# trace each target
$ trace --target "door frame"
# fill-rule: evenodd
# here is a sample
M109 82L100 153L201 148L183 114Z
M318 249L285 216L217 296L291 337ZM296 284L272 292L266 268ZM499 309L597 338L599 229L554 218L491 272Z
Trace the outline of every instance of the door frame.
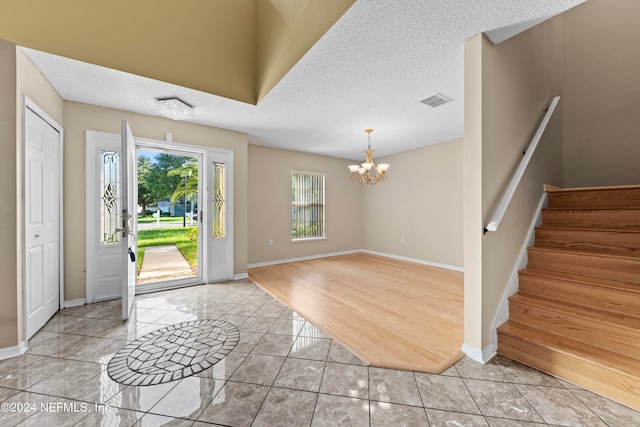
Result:
M25 94L22 118L22 228L22 257L23 325L22 329L24 342L27 343L27 322L28 318L27 295L27 248L26 243L27 239L25 226L26 222L25 216L27 211L26 206L27 202L26 187L26 163L27 159L26 152L26 133L27 129L26 125L27 109L30 110L42 119L49 125L58 132L59 138L58 142L59 152L59 172L58 183L60 192L59 197L60 201L59 206L59 237L58 241L59 265L59 311L65 307L64 298L64 188L64 159L63 155L64 151L64 137L63 128L31 99Z
M146 149L180 155L180 151L187 155L196 155L200 157L200 170L205 171L200 178L202 201L199 206L199 210L205 209L204 213L208 214L211 196L208 190L211 185L211 177L207 169L212 157L223 158L228 162L227 175L227 200L229 208L227 217L228 239L228 259L227 268L230 281L234 279L234 227L233 202L234 198L233 165L234 154L232 150L220 148L197 145L179 143L172 141L172 137L167 134L167 141L138 137L134 135L137 149ZM207 267L209 251L209 230L212 226L210 219L206 214L201 223L202 227L201 236L199 240L199 254L201 262L199 264L199 280L192 280L187 283L182 282L170 281L146 285L141 290L139 285L136 286L136 294L154 292L166 289L193 285L199 283L211 283ZM93 302L93 284L87 279L85 286L87 303ZM89 240L90 232L88 229L86 235L85 249L87 268L87 273L89 273L90 258L89 253L90 242ZM119 134L110 133L92 130L86 130L90 135L120 138ZM87 149L85 164L87 168L84 174L89 175L89 164L91 160ZM85 213L88 228L90 209L88 196ZM90 184L87 177L87 186Z
M207 222L202 221L198 227L198 275L194 277L189 277L155 283L136 285L136 294L140 294L154 292L161 290L177 288L206 282L206 250L202 240L206 237L206 227L201 226ZM200 147L183 144L135 137L136 149L154 151L165 154L169 154L179 156L188 156L197 158L199 171L202 170L206 156L206 150ZM198 193L199 194L198 207L199 211L205 204L203 194L205 187L205 179L199 172L199 184Z
M178 143L172 140L172 135L168 133L166 141L136 137L136 146L161 151L170 151L175 154L175 152L196 153L201 155L200 178L202 201L198 208L201 213L204 209L204 216L201 223L202 227L199 251L202 266L199 265L200 277L203 283L210 283L234 279L234 253L234 219L235 215L234 204L234 151L228 149L206 146ZM227 237L227 266L228 278L220 279L211 278L207 267L209 263L210 247L210 238L212 223L210 219L209 210L212 203L212 196L209 190L212 185L212 175L208 169L214 158L220 159L227 163L225 181L226 179L227 213L226 217L228 230ZM157 285L150 285L141 292L153 292L171 287L189 286L194 283L183 285L167 282Z

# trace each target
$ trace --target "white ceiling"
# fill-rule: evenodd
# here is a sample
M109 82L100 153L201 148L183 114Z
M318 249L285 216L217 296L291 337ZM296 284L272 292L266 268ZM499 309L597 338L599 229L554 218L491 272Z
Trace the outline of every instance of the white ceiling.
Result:
M247 132L251 143L348 159L361 159L366 145L365 128L373 128L372 145L379 157L449 140L463 136L463 53L465 40L481 32L487 32L492 41L498 42L586 0L358 0L302 58L257 106L29 49L23 49L64 99L155 116L154 99L176 96L196 107L195 118L190 122ZM453 102L437 108L427 106L419 101L437 93L453 98Z

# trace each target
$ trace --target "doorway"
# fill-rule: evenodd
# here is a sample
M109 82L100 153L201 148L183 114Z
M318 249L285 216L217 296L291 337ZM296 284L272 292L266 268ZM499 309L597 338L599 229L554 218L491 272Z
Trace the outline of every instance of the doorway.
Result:
M24 124L24 234L25 339L31 338L63 305L62 242L62 128L34 103L25 96Z
M145 181L140 176L156 162L164 162L173 166L163 168L166 175L169 171L176 182L163 197L145 198L146 189L138 185L138 215L134 215L139 231L136 236L136 243L144 250L136 254L139 274L145 271L145 262L149 263L149 251L158 246L161 252L169 252L173 260L182 258L183 274L173 277L168 274L159 274L150 280L143 279L136 287L136 294L202 283L234 279L233 234L233 151L135 137L138 165L138 182ZM88 130L86 134L86 299L87 303L122 297L122 270L121 245L118 232L121 222L117 216L118 208L112 209L116 213L112 220L104 201L111 197L103 177L118 160L120 149L120 135ZM170 234L180 231L182 238L172 242L161 236L150 244L144 241L147 236L140 236L146 230L155 230L156 235L163 228ZM184 252L181 246L186 242L188 247ZM162 181L152 176L151 182Z
M201 203L200 166L202 162L202 154L154 148L140 145L137 151L138 167L138 289L143 291L156 284L195 279L201 280L201 227L198 207Z

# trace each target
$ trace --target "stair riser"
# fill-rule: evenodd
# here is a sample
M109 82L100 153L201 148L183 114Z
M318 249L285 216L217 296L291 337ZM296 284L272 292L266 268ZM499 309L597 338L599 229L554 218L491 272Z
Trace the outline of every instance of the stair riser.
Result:
M569 311L561 312L546 308L526 305L510 300L509 308L510 314L509 319L513 321L557 335L589 343L595 346L625 355L636 355L640 358L640 330L635 330L576 316Z
M632 316L640 317L640 284L637 292L603 287L577 282L568 281L531 275L520 274L519 279L519 291L532 295L538 295L547 298L562 301L566 300L567 295L571 295L571 303L584 306Z
M570 273L594 276L619 280L624 280L636 283L640 283L640 262L632 258L620 258L612 256L600 255L589 255L577 253L564 253L540 250L542 248L534 247L529 249L528 254L528 267L545 270L562 271Z
M556 192L548 192L548 207L569 208L582 207L586 208L617 207L640 207L640 188L633 189L617 190L608 190L578 191L572 192L568 191Z
M624 254L632 254L640 255L640 232L628 232L585 230L574 230L560 229L538 228L535 232L535 239L536 245L573 250L593 250Z
M544 347L498 331L499 342L498 353L524 364L550 374L580 385L595 392L606 396L636 410L640 410L640 376L608 369L592 361Z
M612 209L608 210L568 209L543 209L542 216L542 225L570 227L591 228L632 229L640 228L640 209L634 209L620 210Z

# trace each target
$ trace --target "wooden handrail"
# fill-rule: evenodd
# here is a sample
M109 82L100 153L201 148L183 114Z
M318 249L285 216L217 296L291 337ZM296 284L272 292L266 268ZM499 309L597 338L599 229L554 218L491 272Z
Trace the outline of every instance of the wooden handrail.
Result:
M522 159L492 216L489 222L484 229L484 232L491 231L496 231L510 203L541 138L559 101L560 97L556 95L551 102L547 110Z

